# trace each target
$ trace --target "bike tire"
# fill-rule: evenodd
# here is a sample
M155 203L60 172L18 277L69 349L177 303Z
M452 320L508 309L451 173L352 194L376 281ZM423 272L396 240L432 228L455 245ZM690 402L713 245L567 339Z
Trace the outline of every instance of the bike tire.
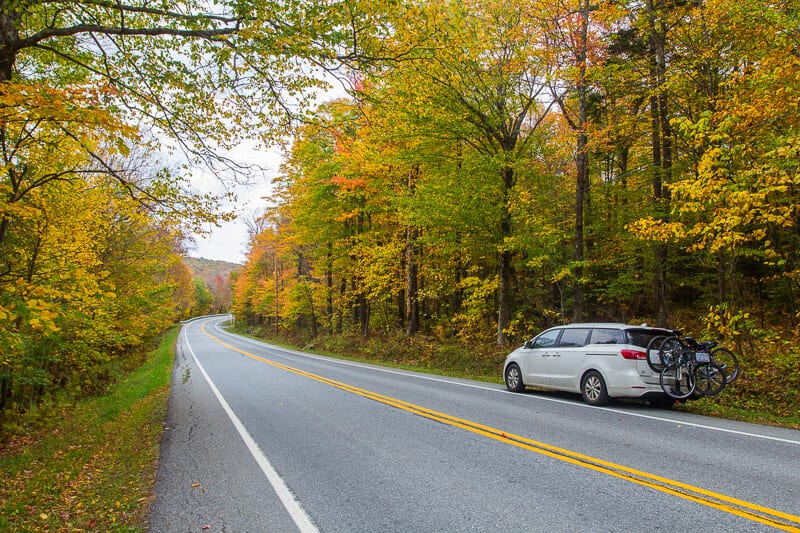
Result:
M737 357L731 350L721 347L713 349L710 353L711 361L722 368L726 377L726 384L731 384L738 379L740 372L739 362Z
M647 360L648 365L654 373L659 373L663 367L660 361L659 351L662 343L669 337L663 335L657 335L650 340L646 348Z
M669 366L665 366L661 371L659 375L659 381L662 389L666 395L677 400L682 400L690 397L695 391L696 383L695 378L695 374L690 368L685 365L673 365ZM676 379L678 375L680 378Z
M725 387L727 383L724 369L715 363L699 364L695 369L695 392L703 396L719 394Z

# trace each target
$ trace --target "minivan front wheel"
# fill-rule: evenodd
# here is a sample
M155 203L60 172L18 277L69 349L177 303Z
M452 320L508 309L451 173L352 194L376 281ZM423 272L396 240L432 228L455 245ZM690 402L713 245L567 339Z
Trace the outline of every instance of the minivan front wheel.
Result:
M581 394L584 402L591 405L598 406L607 404L609 399L605 383L601 375L596 371L589 371L584 376L581 383Z
M525 386L522 380L521 373L519 366L513 363L507 366L505 372L505 383L508 390L512 392L521 392L524 390Z

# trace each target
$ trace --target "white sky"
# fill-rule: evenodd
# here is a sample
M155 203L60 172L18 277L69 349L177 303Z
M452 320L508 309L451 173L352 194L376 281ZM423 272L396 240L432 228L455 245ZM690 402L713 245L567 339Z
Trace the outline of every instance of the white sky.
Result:
M193 257L220 260L244 264L249 250L248 229L245 221L263 214L265 207L269 204L272 193L272 181L278 174L282 158L281 150L277 147L268 149L258 148L253 143L242 145L227 155L236 161L258 165L264 169L263 175L254 177L252 184L236 188L237 202L232 206L237 216L237 220L210 228L210 235L204 236L194 235L194 243L186 243L189 256ZM208 173L200 173L192 179L192 185L201 192L211 192L218 193L224 190L218 180ZM341 83L329 78L332 87L316 96L317 103L345 97L347 93Z
M260 149L251 144L244 144L228 155L238 162L256 164L264 169L263 175L254 176L251 184L239 186L233 189L237 198L235 203L224 206L225 209L231 209L238 216L235 220L210 228L210 235L204 236L194 235L195 243L187 243L188 255L194 257L219 260L243 264L246 260L248 248L248 230L245 220L254 218L262 214L265 208L269 204L272 193L272 179L277 176L282 159L282 154L278 148ZM215 177L202 172L193 179L193 186L202 192L210 192L219 193L223 191L223 187Z

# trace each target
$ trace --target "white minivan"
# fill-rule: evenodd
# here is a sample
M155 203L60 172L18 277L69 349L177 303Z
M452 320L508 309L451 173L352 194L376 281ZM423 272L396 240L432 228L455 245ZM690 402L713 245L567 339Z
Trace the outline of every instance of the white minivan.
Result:
M659 407L670 407L674 401L663 393L659 380L659 375L653 371L647 361L647 346L655 336L674 335L672 330L614 323L577 323L550 328L527 342L507 356L504 365L504 378L506 386L510 391L520 392L528 386L579 393L585 402L592 405L604 405L612 398L642 398Z

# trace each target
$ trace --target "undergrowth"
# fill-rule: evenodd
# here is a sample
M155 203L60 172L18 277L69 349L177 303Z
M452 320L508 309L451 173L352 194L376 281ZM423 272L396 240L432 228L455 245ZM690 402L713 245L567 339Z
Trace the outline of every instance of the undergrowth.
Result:
M49 418L38 416L37 431L11 437L0 447L0 468L2 475L0 486L0 531L50 532L55 531L144 531L156 470L162 426L165 416L173 358L173 347L179 331L175 327L143 365L118 382L106 395L82 401L73 406L51 409Z

